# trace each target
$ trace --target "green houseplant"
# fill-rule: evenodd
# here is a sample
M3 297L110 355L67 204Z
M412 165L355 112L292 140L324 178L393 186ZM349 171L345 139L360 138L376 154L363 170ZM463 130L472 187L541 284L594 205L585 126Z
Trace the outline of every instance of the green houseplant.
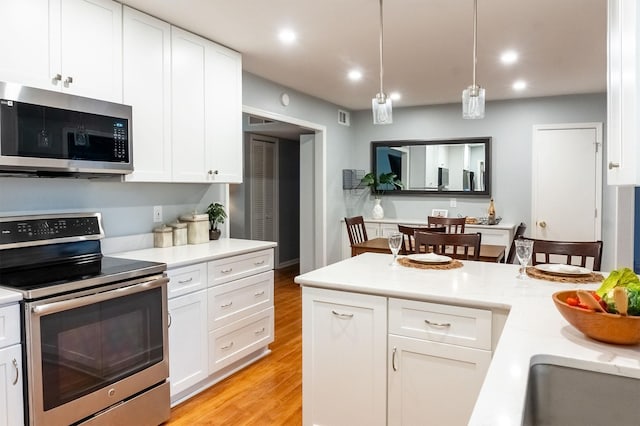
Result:
M373 219L382 219L384 216L384 211L381 205L381 197L386 191L391 190L402 189L405 185L398 179L396 174L391 172L387 173L382 173L377 177L373 172L369 172L360 180L364 185L369 186L371 192L374 196L374 206L371 213Z
M404 184L399 180L396 174L391 172L387 173L381 173L378 177L372 172L368 172L361 180L362 183L370 188L372 194L377 198L383 195L388 190L404 189Z
M216 240L221 236L221 232L218 228L218 224L223 224L226 218L227 218L227 214L222 203L212 203L208 206L207 211L210 226L209 235L210 240Z

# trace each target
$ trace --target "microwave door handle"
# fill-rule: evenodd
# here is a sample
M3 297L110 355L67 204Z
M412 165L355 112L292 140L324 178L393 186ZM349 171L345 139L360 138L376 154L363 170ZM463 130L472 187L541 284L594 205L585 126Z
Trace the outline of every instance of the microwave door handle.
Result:
M130 295L165 285L169 282L169 278L163 277L157 279L111 290L104 292L66 300L35 306L31 309L34 314L38 316L42 316L71 309L87 305L91 303L97 303L118 297Z

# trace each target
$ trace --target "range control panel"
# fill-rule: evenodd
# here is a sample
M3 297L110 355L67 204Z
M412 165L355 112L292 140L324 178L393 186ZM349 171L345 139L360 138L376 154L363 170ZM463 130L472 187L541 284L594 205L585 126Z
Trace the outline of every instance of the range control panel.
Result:
M101 215L97 212L87 214L73 214L26 216L0 218L0 249L4 249L62 242L69 242L103 238L104 234L101 223Z

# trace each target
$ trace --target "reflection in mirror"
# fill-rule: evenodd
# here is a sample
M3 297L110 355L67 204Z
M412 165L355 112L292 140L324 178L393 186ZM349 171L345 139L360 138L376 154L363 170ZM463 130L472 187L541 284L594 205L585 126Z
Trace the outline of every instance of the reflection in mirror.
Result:
M458 196L490 196L490 162L491 154L490 147L491 137L420 141L380 141L372 142L372 171L376 174L394 172L404 184L404 189L393 190L393 194L412 194L435 195L454 194Z

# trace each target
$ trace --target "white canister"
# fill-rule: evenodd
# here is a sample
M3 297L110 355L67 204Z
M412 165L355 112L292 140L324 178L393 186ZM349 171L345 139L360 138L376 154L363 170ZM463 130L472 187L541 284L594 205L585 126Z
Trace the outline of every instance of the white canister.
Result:
M180 217L180 221L187 223L187 236L188 244L200 244L209 242L209 225L208 214L198 214L194 213L194 214L185 215Z
M176 246L186 245L188 241L188 236L187 223L175 222L170 224L173 231L173 245Z
M164 225L163 226L153 229L154 239L154 247L159 248L170 247L173 245L172 228Z

